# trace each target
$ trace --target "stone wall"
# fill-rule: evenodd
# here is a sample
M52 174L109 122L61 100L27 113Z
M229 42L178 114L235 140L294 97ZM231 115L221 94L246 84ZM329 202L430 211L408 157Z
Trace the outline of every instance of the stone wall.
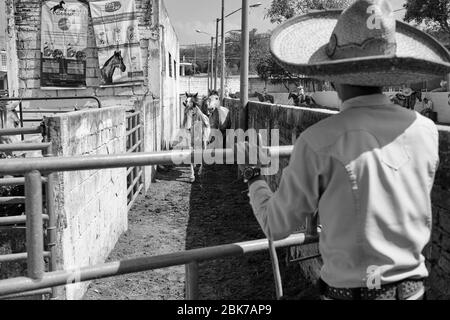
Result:
M450 299L450 280L450 128L446 126L438 126L440 137L440 165L438 170L432 195L433 213L433 226L432 239L424 252L430 272L428 283L430 289L430 298L437 299ZM280 129L280 145L291 145L306 128L333 114L333 111L315 111L311 109L258 103L250 102L248 108L248 126L260 129ZM320 265L318 261L307 261L300 265L305 279L313 280L317 278ZM233 123L238 123L238 110L240 106L239 100L226 99L225 104L232 112ZM276 189L282 172L267 179L272 189ZM300 254L306 255L314 249L310 247ZM288 160L280 160L281 167L287 165Z
M127 230L127 201L126 168L67 172L58 174L57 206L58 226L57 256L58 264L57 269L72 269L104 262L122 233ZM125 153L126 111L124 107L118 107L67 113L45 119L56 156L69 157L74 155L113 154ZM78 299L82 297L89 282L65 286L65 290L60 290L59 297L64 299Z

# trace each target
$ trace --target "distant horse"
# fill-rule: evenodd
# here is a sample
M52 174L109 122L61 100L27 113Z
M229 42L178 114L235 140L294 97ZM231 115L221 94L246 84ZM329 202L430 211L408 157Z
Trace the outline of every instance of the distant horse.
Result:
M198 94L199 93L193 94L186 93L186 99L183 103L185 108L184 113L183 128L190 131L190 143L192 148L199 144L197 139L199 139L197 130L201 130L201 145L203 150L206 149L209 140L210 134L210 125L208 117L205 115L199 107ZM191 171L190 180L192 182L196 181L195 180L195 175L194 166L192 163L190 166ZM202 175L203 166L201 163L198 173L198 175ZM200 123L201 128L196 127Z
M18 102L8 102L4 104L0 104L0 129L16 128L20 126L20 120L17 113L16 108L19 104ZM19 136L0 136L0 144L6 144L19 143L20 139ZM9 153L0 154L0 158L7 156L12 156L12 152L7 152Z
M262 94L256 91L255 92L252 96L253 97L257 97L260 102L269 102L273 104L274 104L274 97L272 95L266 94Z
M240 99L240 92L238 92L234 93L235 94L231 93L229 94L229 98L236 99Z
M103 80L105 84L112 84L113 82L113 76L116 68L120 68L121 72L125 72L126 70L126 66L124 63L123 58L121 54L121 52L116 50L112 56L106 61L104 65L101 69L101 75Z
M404 95L400 93L398 93L394 96L390 97L392 102L403 107L407 109L414 110L415 104L416 106L417 101L422 102L421 92L417 91L413 91L410 95Z
M223 138L223 144L225 147L226 135L226 130L231 128L231 115L228 108L221 106L219 95L217 91L212 90L204 101L202 108L203 113L207 115L209 118L211 128L214 129L220 130ZM211 143L214 141L208 141Z
M65 8L64 9L65 2L63 1L59 1L61 2L57 5L56 5L49 10L54 14L56 11L60 10L64 10Z
M312 96L302 94L298 94L291 92L290 92L288 97L288 101L289 100L293 99L295 107L296 106L302 106L300 105L305 104L308 106L312 104L316 104L315 100L311 97Z

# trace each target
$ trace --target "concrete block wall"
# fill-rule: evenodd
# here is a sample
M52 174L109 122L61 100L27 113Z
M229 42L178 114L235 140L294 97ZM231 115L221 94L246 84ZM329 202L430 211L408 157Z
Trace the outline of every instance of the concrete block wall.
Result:
M136 106L136 111L141 112L141 124L143 127L143 152L153 152L161 150L161 143L160 143L162 134L161 125L161 105L159 100L155 100L150 97L146 97L143 101ZM148 166L144 168L144 188L145 192L149 189L156 172L156 166Z
M448 286L450 282L450 126L438 126L440 139L440 165L438 169L432 194L433 216L433 225L432 238L424 251L430 275L426 285L430 288L429 295L431 299L450 299L450 290ZM250 102L248 108L248 127L262 129L280 129L280 145L291 145L302 132L310 126L333 114L333 111L324 110L320 111L302 108ZM320 265L318 260L304 262L300 265L304 279L313 281L317 278ZM240 107L239 100L225 99L225 105L232 111L232 119L234 124L238 123L238 111ZM276 190L282 171L277 175L268 178L268 182L272 189ZM280 168L285 167L289 161L280 159ZM307 248L300 254L307 255L311 248Z
M74 269L104 262L122 233L127 230L127 195L126 168L67 172L58 174L57 192L58 238L57 244L58 256L58 269ZM46 119L49 137L53 144L55 156L67 157L78 155L107 154L117 154L126 152L126 123L125 118L126 110L123 106L113 108L97 109L68 113ZM66 299L81 299L89 283L71 284L60 290L59 298Z

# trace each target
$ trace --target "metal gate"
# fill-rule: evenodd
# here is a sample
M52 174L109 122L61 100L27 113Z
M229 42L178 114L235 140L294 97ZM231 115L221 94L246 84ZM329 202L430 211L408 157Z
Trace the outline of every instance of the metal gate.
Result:
M37 210L41 212L39 224L42 231L36 234L36 240L31 241L29 234L30 230L29 221L26 215L22 215L4 216L0 217L0 227L10 229L23 229L26 233L26 244L27 252L15 253L0 255L0 263L7 263L25 261L30 265L30 260L37 259L45 259L48 272L56 271L56 256L55 252L56 238L56 217L54 208L55 200L54 188L55 180L55 173L50 173L45 176L41 177L35 186L40 193L40 199L36 199L25 190L25 194L6 197L0 197L0 205L4 205L21 204L25 205L25 212ZM43 142L41 143L32 143L0 144L0 152L35 151L41 151L43 157L52 157L51 142ZM32 134L44 134L43 126L36 127L13 129L0 129L0 136L10 136ZM0 187L7 187L24 186L26 180L24 176L4 177L0 175ZM50 294L52 298L56 296L55 289L46 288L27 293L1 297L4 298L10 298L23 296L42 295ZM34 257L29 254L31 248L38 246L44 248L43 257ZM46 195L42 200L42 193Z
M126 139L126 147L127 153L138 153L143 151L143 127L141 123L141 113L133 111L126 115L127 126ZM129 211L142 190L144 186L143 171L143 166L139 167L131 167L127 168L127 205Z
M112 262L70 270L45 272L44 258L46 254L42 240L43 228L45 217L42 208L42 173L50 174L49 178L51 182L51 174L58 172L128 167L131 163L136 167L154 165L174 165L174 152L157 152L153 153L79 156L68 158L58 158L54 157L45 159L36 158L19 160L13 159L1 160L0 174L23 174L26 192L27 256L28 276L0 280L0 297L10 296L15 294L28 295L33 291L79 282L131 273L182 265L186 265L186 299L198 299L198 266L200 262L234 256L241 256L278 247L301 245L318 242L317 227L309 228L308 232L294 235L271 245L266 239L197 249L151 257L144 257ZM182 161L204 156L203 151L186 151L176 151L176 158ZM292 152L293 146L268 148L270 156L288 157ZM221 156L225 159L233 157L233 150L222 150L216 149L216 155ZM50 210L48 221L53 219ZM54 225L49 222L51 232Z

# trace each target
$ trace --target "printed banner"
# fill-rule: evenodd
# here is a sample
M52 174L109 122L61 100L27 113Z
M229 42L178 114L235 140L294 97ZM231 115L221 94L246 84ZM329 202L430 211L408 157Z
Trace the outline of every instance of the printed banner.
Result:
M41 87L82 87L86 86L86 55L89 15L88 6L78 1L45 1L42 6L41 33Z
M135 0L114 0L108 1L89 2L93 22L95 37L98 50L98 56L102 83L108 85L139 81L144 81L144 75L142 67L139 33L138 26L138 15L135 8Z

